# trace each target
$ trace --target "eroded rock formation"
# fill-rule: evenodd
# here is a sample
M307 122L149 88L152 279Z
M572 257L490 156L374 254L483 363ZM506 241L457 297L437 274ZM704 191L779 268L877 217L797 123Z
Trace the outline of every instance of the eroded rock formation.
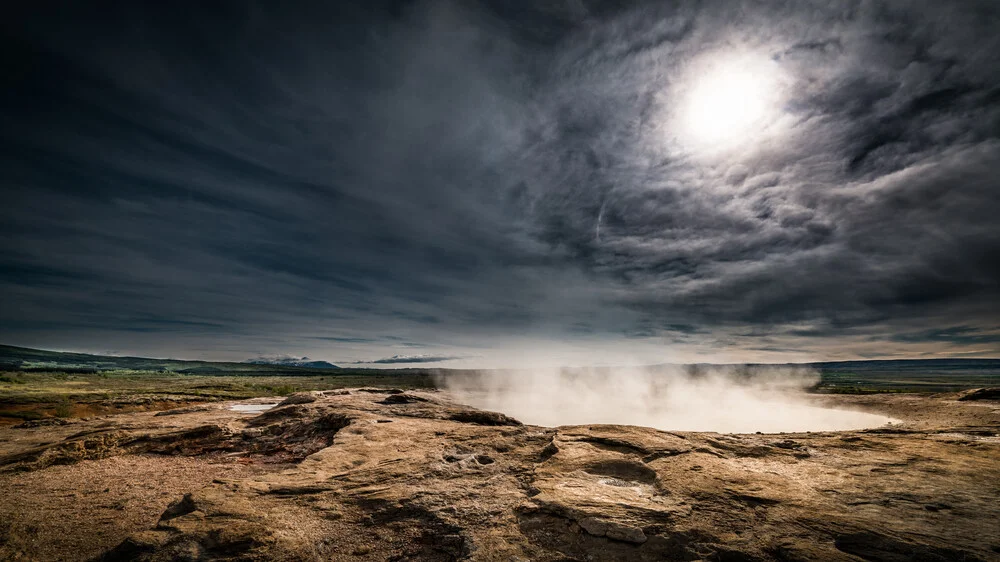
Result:
M241 478L217 478L208 484L173 494L158 521L102 549L101 560L585 560L992 560L1000 558L1000 437L1000 405L986 401L958 402L956 396L884 397L881 410L906 420L907 409L944 421L936 426L925 421L868 431L764 435L665 432L649 428L603 425L550 428L527 426L501 414L471 410L433 392L358 392L302 395L259 415L240 414L218 406L23 429L21 443L3 442L2 479L79 462L81 471L102 459L126 456L184 457L241 463L258 468ZM868 397L855 400L855 408L879 406Z

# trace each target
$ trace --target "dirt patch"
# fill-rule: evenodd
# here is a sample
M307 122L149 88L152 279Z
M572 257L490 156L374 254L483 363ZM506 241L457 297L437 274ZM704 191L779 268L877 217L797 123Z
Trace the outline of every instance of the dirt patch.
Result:
M148 401L130 402L125 401L116 403L112 401L71 403L61 402L46 402L26 404L0 404L0 426L13 426L28 421L51 418L70 419L84 418L138 412L171 410L206 403L206 401L194 400L163 400L149 399Z
M138 455L117 457L82 462L69 466L53 466L39 471L0 475L0 560L84 560L97 556L126 539L129 535L154 526L164 510L191 489L207 485L216 479L244 478L260 473L265 467L246 465L230 460Z

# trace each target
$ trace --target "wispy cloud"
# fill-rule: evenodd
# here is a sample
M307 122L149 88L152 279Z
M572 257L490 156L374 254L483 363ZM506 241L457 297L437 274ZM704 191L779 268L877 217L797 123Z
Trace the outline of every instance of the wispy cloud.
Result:
M422 355L395 355L390 357L369 361L360 361L355 364L362 364L366 363L377 364L391 364L414 363L432 363L449 361L465 358L462 356L444 356Z

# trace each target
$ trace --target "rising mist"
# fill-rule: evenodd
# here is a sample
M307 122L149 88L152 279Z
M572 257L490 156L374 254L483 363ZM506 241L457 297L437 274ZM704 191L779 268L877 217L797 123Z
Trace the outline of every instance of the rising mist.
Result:
M822 431L845 430L879 426L890 422L891 418L862 412L824 408L812 402L806 391L820 379L814 370L802 368L702 366L649 368L610 368L544 369L513 371L488 371L440 376L439 384L462 402L479 408L502 412L530 424L546 426L595 424L619 424L647 426L664 430L724 432L728 433Z

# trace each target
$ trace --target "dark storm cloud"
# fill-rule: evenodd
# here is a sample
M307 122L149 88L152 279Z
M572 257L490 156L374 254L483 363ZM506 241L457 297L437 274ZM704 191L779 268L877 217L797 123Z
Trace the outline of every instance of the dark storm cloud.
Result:
M941 342L998 347L974 336L1000 314L1000 169L1000 74L996 3L764 2L633 3L605 2L442 2L376 2L363 8L318 2L308 7L242 3L182 6L134 3L96 7L68 3L57 10L18 8L3 25L7 53L15 53L1 89L4 206L0 211L0 319L4 338L26 344L72 346L115 338L138 348L193 349L193 341L224 354L303 352L333 360L388 356L393 347L442 346L461 336L463 347L488 346L499 333L547 338L616 337L787 350L789 342L897 332L896 343ZM704 53L736 49L765 53L789 79L781 111L789 123L782 135L723 158L700 158L671 123L688 63Z

